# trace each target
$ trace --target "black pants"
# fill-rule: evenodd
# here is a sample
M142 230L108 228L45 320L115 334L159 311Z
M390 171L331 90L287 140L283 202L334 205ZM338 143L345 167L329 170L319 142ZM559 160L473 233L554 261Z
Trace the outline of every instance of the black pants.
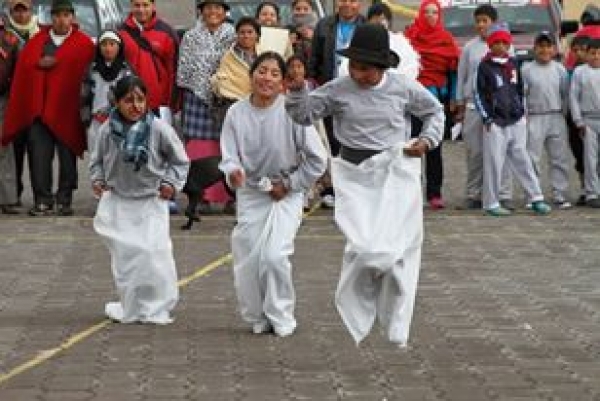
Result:
M426 172L426 196L427 200L436 197L441 197L441 193L443 181L443 175L442 142L440 142L439 146L426 154L426 164L425 168ZM414 116L411 116L411 122L412 126L411 137L418 137L421 132L423 124L421 120Z
M24 189L23 178L25 158L27 148L28 134L28 129L18 134L13 143L15 158L16 169L17 191L17 198L20 200L22 194Z
M338 141L333 132L333 121L332 117L328 116L323 119L324 125L332 156L335 157L339 155L341 146L340 142ZM320 196L330 195L334 195L333 187L325 187L321 192Z
M77 162L76 155L58 139L51 132L41 121L36 120L31 127L27 137L27 150L31 182L35 204L53 205L55 198L52 191L53 183L53 163L55 152L58 156L58 189L56 195L56 202L61 205L71 205L73 192L77 187Z
M584 145L583 140L580 135L579 131L572 119L570 112L567 116L568 136L570 148L575 159L575 170L578 172L582 187L583 189L584 163Z

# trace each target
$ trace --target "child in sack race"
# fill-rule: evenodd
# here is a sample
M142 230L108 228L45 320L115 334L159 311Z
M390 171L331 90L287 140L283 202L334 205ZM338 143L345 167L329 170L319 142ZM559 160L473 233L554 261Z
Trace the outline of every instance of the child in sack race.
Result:
M172 127L148 110L146 86L139 77L128 75L118 81L113 91L116 107L112 109L106 122L99 128L97 140L90 158L90 177L94 194L100 197L93 227L106 243L111 255L111 267L120 301L107 303L104 312L111 319L124 323L134 322L164 324L172 322L171 312L178 300L177 276L169 231L169 219L168 200L185 184L189 163L183 145Z

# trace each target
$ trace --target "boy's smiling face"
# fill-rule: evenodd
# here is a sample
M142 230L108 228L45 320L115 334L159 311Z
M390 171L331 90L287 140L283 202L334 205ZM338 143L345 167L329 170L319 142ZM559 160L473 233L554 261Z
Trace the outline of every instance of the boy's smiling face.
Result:
M475 27L477 32L481 38L485 39L486 36L489 28L493 23L492 19L487 15L478 15L476 16L475 17Z
M490 49L491 53L495 56L503 56L507 54L508 50L510 47L510 43L501 40L497 40L499 41L496 41L490 45Z
M535 45L534 50L536 61L543 64L547 64L555 57L556 53L556 47L551 43L547 41L541 41Z
M587 52L587 63L593 68L600 68L600 48L589 48Z

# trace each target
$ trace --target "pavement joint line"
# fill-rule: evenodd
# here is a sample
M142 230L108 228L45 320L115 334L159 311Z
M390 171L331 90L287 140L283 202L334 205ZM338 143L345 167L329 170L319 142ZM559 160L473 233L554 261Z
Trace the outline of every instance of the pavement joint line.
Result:
M59 354L71 348L114 322L110 319L105 319L73 335L56 347L46 350L39 351L36 357L20 364L6 373L0 374L0 386L12 379L44 363ZM178 281L178 286L183 288L195 280L228 263L232 260L232 254L228 253L205 265L199 268L192 274ZM314 207L303 215L306 217L313 213L318 208Z

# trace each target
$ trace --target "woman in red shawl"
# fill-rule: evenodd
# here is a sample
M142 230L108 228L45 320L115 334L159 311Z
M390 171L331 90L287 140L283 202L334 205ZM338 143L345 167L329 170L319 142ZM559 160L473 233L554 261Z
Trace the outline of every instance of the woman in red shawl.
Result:
M460 52L452 35L444 29L441 6L437 0L422 0L418 15L413 24L406 29L405 34L413 47L420 55L421 70L417 79L423 85L444 104L448 104L449 100L454 97L456 78L456 73ZM427 199L432 209L440 209L444 207L441 191L443 180L443 167L441 145L435 149L427 153L426 160L426 193ZM418 136L422 125L420 120L412 118L412 137Z

